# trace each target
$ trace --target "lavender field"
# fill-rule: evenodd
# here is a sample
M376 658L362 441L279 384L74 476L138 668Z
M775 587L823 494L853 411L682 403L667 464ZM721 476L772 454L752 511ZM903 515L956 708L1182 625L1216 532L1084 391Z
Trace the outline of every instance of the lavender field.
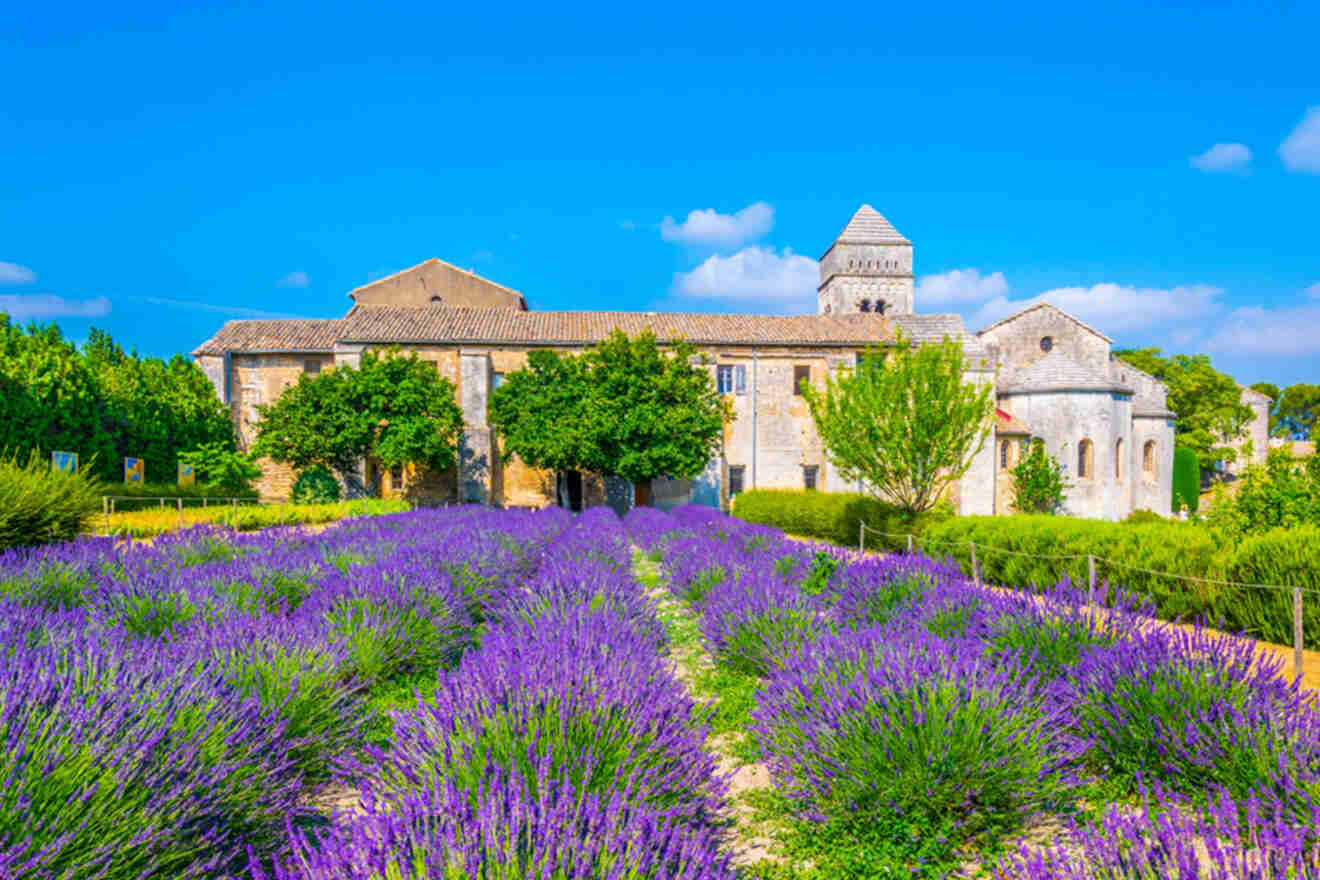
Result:
M134 545L99 539L0 556L0 877L456 880L463 878L993 877L998 878L1320 878L1320 712L1244 641L1157 625L1131 600L1097 611L1065 583L1040 596L975 588L953 566L919 556L855 557L700 509L566 512L472 509L427 510L350 521L314 535L283 528L245 536L203 526Z

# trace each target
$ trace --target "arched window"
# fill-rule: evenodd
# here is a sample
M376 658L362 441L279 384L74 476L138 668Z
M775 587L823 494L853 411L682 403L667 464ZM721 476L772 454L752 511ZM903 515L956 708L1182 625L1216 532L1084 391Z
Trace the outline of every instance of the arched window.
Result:
M443 298L437 294L433 294L429 300L431 304L440 305L443 303Z
M882 300L876 300L874 311L882 315L886 313L887 303Z
M1143 447L1143 471L1146 478L1153 480L1156 476L1156 456L1157 446L1155 440L1147 440Z
M1001 440L1000 459L1000 470L1008 470L1010 463L1010 449L1011 441L1007 439Z
M862 312L871 312L871 301L868 299L861 299L859 306L859 310Z
M1123 453L1124 445L1121 437L1116 441L1115 452L1114 470L1116 482L1122 482L1124 470L1123 467Z
M1092 442L1088 439L1084 439L1079 443L1078 452L1077 474L1079 478L1088 479L1093 477L1093 463Z

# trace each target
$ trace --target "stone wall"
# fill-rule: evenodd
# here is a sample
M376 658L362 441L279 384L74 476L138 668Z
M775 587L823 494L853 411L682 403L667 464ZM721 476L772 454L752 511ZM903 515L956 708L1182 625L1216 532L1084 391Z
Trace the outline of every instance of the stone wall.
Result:
M1269 412L1273 402L1269 397L1250 388L1241 386L1240 402L1252 409L1253 419L1247 426L1245 436L1229 445L1239 451L1238 459L1226 464L1226 469L1230 474L1239 475L1249 464L1262 463L1267 459L1269 438L1268 429Z
M1174 442L1173 421L1167 417L1138 415L1132 419L1132 454L1130 458L1131 488L1130 510L1149 510L1164 516L1171 516L1173 453ZM1148 470L1145 465L1145 449L1147 443L1154 443L1153 467Z
M1003 370L1009 372L1032 363L1043 355L1042 340L1047 337L1052 340L1052 350L1059 350L1072 359L1107 376L1109 371L1110 342L1052 307L1026 311L1009 322L981 331L977 335L989 348Z

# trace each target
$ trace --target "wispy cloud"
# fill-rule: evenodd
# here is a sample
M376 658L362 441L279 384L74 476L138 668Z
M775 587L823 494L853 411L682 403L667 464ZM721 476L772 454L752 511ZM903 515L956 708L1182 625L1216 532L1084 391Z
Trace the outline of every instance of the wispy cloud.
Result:
M111 301L103 295L87 300L73 300L58 296L46 294L0 294L0 312L7 313L14 321L41 320L60 318L85 318L100 317L109 313L111 309Z
M298 270L291 272L284 276L276 282L276 286L280 288L307 288L309 284L309 275L304 271Z
M0 261L0 286L12 286L30 284L36 281L36 273L28 267L15 263Z
M1278 152L1288 170L1298 172L1320 174L1320 106L1309 108L1301 121L1280 145Z
M621 220L617 222L620 229L632 231L637 228L636 222L631 220Z
M1204 344L1212 352L1258 358L1293 358L1320 355L1320 335L1315 328L1320 326L1320 285L1312 285L1305 293L1305 301L1300 304L1271 309L1260 306L1241 307L1233 310L1218 322L1216 330Z
M764 311L796 311L810 313L815 311L815 294L818 276L818 262L785 249L780 253L762 247L748 247L728 256L714 255L689 272L675 274L673 290L682 297L743 303L754 302Z
M731 215L719 213L713 209L695 210L680 224L667 215L661 222L661 235L664 240L713 247L734 247L760 238L769 232L773 225L774 214L772 206L764 202L757 202Z
M169 307L224 314L237 317L278 319L283 318L294 318L303 316L287 313L269 311L237 306L154 297L143 297L143 301L151 304Z
M1217 143L1201 154L1190 158L1189 163L1192 167L1207 173L1240 172L1246 171L1252 158L1251 149L1240 143Z

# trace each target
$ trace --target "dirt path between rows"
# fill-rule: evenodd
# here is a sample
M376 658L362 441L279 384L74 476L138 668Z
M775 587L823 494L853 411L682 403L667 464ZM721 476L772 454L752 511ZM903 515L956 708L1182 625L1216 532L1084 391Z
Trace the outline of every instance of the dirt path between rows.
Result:
M719 699L717 695L703 695L699 682L704 674L713 670L714 662L699 633L693 611L667 589L667 577L659 564L636 550L634 557L634 574L647 588L647 595L656 605L660 616L671 636L671 654L676 675L697 703L709 706ZM733 821L733 833L729 845L734 866L746 866L776 858L771 851L772 839L761 834L747 794L771 788L772 780L765 763L743 761L737 756L733 736L712 736L707 745L717 756L719 770L729 781L727 817Z

